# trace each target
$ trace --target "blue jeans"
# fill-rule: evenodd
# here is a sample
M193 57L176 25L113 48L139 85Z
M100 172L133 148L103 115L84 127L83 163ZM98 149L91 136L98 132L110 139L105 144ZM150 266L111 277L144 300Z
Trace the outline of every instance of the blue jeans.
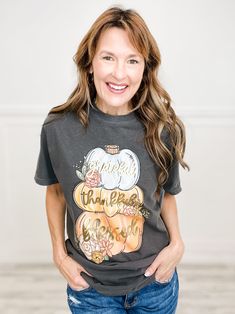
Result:
M67 300L71 313L75 314L79 313L86 314L122 314L126 313L135 314L153 313L160 314L175 314L178 301L179 283L177 269L176 269L170 281L166 283L162 283L155 281L149 284L143 288L137 291L128 293L128 294L120 296L106 296L98 292L93 287L89 287L80 291L73 290L68 284L67 286Z

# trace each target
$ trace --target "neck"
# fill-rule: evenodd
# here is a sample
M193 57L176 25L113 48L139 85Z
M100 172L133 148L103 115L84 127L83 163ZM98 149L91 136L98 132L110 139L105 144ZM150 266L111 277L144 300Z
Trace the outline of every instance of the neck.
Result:
M128 107L128 103L127 106L123 107L119 107L105 106L101 104L101 106L96 100L95 103L98 108L99 109L103 112L110 115L124 115L128 114L131 110L132 109Z

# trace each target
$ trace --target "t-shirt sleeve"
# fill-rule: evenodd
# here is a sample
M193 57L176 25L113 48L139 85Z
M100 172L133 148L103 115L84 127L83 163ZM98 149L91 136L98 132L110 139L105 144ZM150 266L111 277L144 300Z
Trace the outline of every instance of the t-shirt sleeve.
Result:
M36 170L35 174L34 179L37 184L45 186L53 184L58 182L58 180L53 169L48 149L46 134L44 127L45 126L42 126L40 138L40 150L37 162Z
M164 191L173 195L177 194L182 191L182 189L180 181L179 166L179 161L176 159L174 159L171 166L169 170L169 176L167 180L163 186L163 189L166 190Z

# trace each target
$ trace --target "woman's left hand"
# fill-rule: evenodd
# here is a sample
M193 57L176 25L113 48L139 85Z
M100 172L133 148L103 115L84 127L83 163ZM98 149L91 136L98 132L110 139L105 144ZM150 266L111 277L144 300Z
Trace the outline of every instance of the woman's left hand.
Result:
M145 272L145 276L151 276L154 272L155 274L155 279L160 282L166 282L170 280L174 274L175 268L180 261L184 253L184 242L180 241L176 243L171 243L163 249L160 252L151 265L147 268Z

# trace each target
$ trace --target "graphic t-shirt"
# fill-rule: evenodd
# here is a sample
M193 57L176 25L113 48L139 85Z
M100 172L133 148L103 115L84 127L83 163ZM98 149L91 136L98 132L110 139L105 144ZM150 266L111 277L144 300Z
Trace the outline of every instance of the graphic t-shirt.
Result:
M123 295L133 291L137 291L155 280L154 274L148 278L144 276L145 271L163 248L169 244L169 235L160 214L163 197L165 192L175 195L181 191L178 161L174 160L168 179L161 191L160 198L156 197L157 181L156 176L159 168L151 158L144 145L144 127L142 123L134 112L123 115L112 115L105 113L95 106L95 108L90 107L88 129L84 128L73 111L62 114L48 114L41 129L41 143L35 176L36 183L46 186L59 182L62 187L66 201L66 220L67 237L65 241L68 254L88 271L92 276L81 271L82 277L87 281L89 285L105 295ZM166 130L162 134L164 142L168 140Z

